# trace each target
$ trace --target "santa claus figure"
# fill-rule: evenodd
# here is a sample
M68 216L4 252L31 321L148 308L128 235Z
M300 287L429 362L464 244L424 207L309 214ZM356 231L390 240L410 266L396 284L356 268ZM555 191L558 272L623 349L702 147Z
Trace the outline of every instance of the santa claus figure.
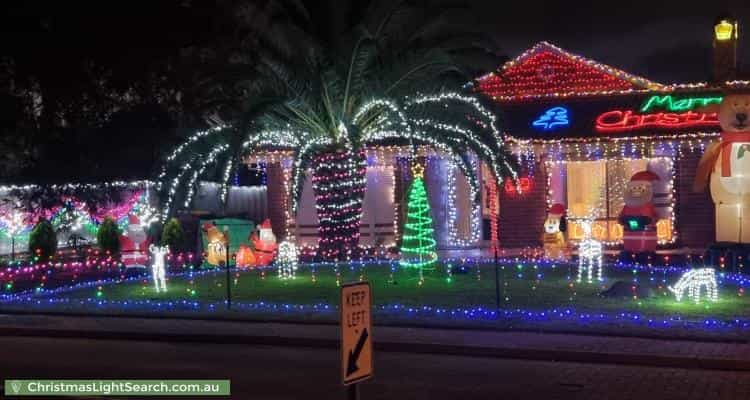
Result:
M623 225L624 232L623 239L623 250L632 253L648 253L655 252L657 244L657 233L656 228L657 216L653 201L653 182L659 180L659 176L650 171L640 171L632 176L625 191L624 198L625 204L619 216L619 223Z
M260 266L265 266L270 264L274 258L278 245L269 219L265 219L259 227L258 231L252 233L250 239L255 248L256 263Z
M567 255L567 244L565 236L566 226L566 221L565 217L566 209L562 204L555 204L548 210L548 214L544 224L544 231L542 239L543 243L545 257L549 259L565 259Z
M145 268L148 261L147 248L148 250L147 235L145 229L140 223L139 218L132 214L128 216L128 226L120 237L120 241L121 259L126 268Z

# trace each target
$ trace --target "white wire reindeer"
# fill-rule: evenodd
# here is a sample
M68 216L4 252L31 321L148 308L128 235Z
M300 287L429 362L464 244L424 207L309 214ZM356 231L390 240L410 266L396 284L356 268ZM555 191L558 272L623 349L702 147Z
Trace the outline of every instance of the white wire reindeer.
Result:
M585 237L578 244L579 265L578 272L578 282L582 281L584 269L587 271L588 281L591 284L593 276L593 270L597 269L597 280L602 282L603 256L603 247L601 242L592 238L592 220L587 218L581 220L580 223Z
M675 285L666 287L675 295L677 302L681 301L686 289L689 297L697 303L700 302L701 287L704 287L706 292L706 298L714 302L718 300L718 289L715 271L713 268L701 268L690 270L683 274Z
M170 249L166 246L156 246L151 243L149 250L153 256L152 272L155 288L158 294L162 289L165 293L167 291L166 280L166 267L165 258Z

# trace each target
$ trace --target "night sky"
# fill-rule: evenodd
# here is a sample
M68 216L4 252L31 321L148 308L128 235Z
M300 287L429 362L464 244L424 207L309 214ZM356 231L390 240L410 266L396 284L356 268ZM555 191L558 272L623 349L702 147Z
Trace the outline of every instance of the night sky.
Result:
M746 0L677 1L673 0L569 1L528 1L473 0L464 2L472 9L476 24L495 38L503 53L512 58L542 39L565 49L662 83L706 81L710 76L712 23L719 14L730 12L740 21L740 63L746 72L750 63L750 38L745 34L750 28L750 3ZM121 59L125 66L135 68L148 63L147 59L129 59L132 48L140 55L158 54L210 34L202 22L207 22L201 11L211 9L211 1L192 0L156 2L147 6L129 2L72 3L55 1L48 2L31 0L26 2L3 2L0 45L7 50L39 53L39 59L50 59L46 52L65 52L72 57L94 52ZM306 3L316 6L321 3L313 1Z
M60 104L107 104L99 101L75 103L88 86L96 86L93 77L106 75L108 87L123 90L149 80L154 71L161 72L181 91L187 86L182 80L194 70L185 68L173 75L168 60L178 59L185 48L211 48L233 37L234 5L243 0L161 0L152 2L114 1L78 2L27 0L0 2L0 89L6 90L13 85L3 84L3 66L12 60L16 83L39 81L47 98L59 99ZM447 19L463 27L486 33L496 42L492 58L472 66L477 75L496 68L543 39L567 50L660 83L704 82L711 79L713 22L719 15L730 13L740 21L740 78L750 79L750 13L750 0L713 0L704 2L661 0L582 1L486 0L408 0L426 5L433 11L450 9L439 5L457 1L469 9L459 17L452 8ZM0 151L34 154L35 166L22 175L10 174L12 179L27 180L49 175L51 180L65 180L72 176L97 174L86 179L97 180L113 176L125 178L144 176L152 169L162 150L171 147L195 127L157 107L147 104L111 119L99 131L87 128L87 120L72 122L64 129L56 125L42 126L32 139L19 129L5 151L0 139ZM344 16L341 21L359 21L365 9L358 0L302 0L316 22L313 33L331 36L347 27L330 16ZM0 119L0 128L21 126L20 119L6 107ZM273 0L258 0L262 6ZM59 165L71 165L70 169L60 169ZM81 114L74 107L73 118Z
M546 40L569 51L662 83L707 81L711 76L712 28L715 18L729 11L740 22L740 43L738 57L745 76L750 78L750 1L637 0L567 1L542 2L538 1L481 1L470 1L477 18L496 39L510 57L514 57L538 41ZM505 3L514 3L509 8Z

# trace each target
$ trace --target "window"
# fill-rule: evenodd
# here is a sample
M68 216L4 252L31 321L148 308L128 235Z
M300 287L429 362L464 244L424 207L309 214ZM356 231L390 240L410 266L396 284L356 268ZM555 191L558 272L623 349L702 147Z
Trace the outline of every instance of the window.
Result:
M654 203L658 217L657 226L657 235L660 243L671 242L673 235L672 222L672 160L667 158L647 159L601 160L597 161L572 161L564 163L564 168L552 168L552 173L565 173L565 179L551 179L552 193L563 189L568 209L568 239L578 240L583 237L582 227L574 219L592 215L595 219L592 231L594 238L612 244L619 243L623 235L623 227L617 222L618 216L624 205L624 193L631 176L637 172L648 169L660 176L661 180L654 183ZM564 188L556 187L564 184Z

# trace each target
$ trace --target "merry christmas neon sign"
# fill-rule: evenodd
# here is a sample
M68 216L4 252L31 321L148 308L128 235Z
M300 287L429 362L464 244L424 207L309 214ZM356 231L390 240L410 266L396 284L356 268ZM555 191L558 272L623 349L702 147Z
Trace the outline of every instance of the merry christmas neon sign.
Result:
M684 111L693 110L694 108L703 106L714 103L719 104L722 100L722 96L704 97L688 97L679 99L675 99L672 95L668 95L662 96L658 95L654 95L644 102L640 110L642 112L647 112L652 109L661 107L666 110L671 111Z
M692 110L713 103L720 103L723 98L715 96L689 97L676 99L670 95L654 95L644 102L640 109L641 113L657 109L663 109L664 111L641 114L631 110L612 110L602 113L596 118L595 129L600 132L608 133L629 131L646 128L679 129L693 127L719 126L718 118L716 113L701 113Z

